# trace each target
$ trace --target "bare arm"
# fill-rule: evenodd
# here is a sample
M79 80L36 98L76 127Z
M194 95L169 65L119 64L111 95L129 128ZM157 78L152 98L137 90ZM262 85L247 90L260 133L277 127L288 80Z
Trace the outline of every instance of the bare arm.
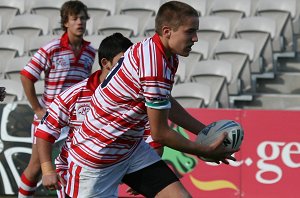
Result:
M199 135L197 134L207 125L205 125L196 119L187 112L173 97L170 98L171 104L171 108L169 114L169 119L174 123L195 134L195 135Z
M46 141L42 139L37 137L37 142L36 142L38 150L39 158L41 165L42 172L43 176L42 178L43 184L46 188L50 190L61 189L61 187L59 183L59 177L56 172L55 169L55 168L52 164L52 143Z
M34 82L33 82L25 76L21 75L21 80L25 94L34 112L38 117L40 119L42 118L45 113L45 109L43 109L43 108L40 104L37 97L36 92L34 85Z

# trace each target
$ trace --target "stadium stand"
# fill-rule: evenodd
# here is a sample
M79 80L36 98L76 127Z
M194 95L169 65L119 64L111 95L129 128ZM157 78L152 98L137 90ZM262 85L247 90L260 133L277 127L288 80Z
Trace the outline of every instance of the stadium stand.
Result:
M111 35L112 33L119 32L123 34L124 36L129 37L136 36L139 34L138 29L139 18L133 16L125 15L112 15L114 16L109 16L105 17L102 21L100 21L97 25L95 21L96 32L95 33L102 35Z
M199 12L200 20L198 36L199 41L192 47L190 57L180 57L180 66L175 77L176 86L190 81L193 71L198 65L205 64L205 61L226 61L230 63L231 71L231 77L225 78L228 98L223 90L216 95L212 89L209 97L211 101L207 106L203 101L202 108L251 108L274 109L297 109L300 105L300 80L300 59L299 55L300 39L300 25L299 21L300 9L300 0L233 0L229 1L219 0L181 0L191 5ZM62 33L58 12L64 0L0 0L0 78L14 78L14 70L18 72L18 65L7 68L7 64L13 65L13 62L24 60L35 53L37 49ZM97 48L103 37L107 35L118 31L129 37L135 43L155 34L154 19L159 5L169 0L146 1L142 0L81 0L87 5L91 19L87 23L87 29L85 39L91 41L93 46ZM23 33L19 34L17 29L12 26L15 20L28 17L26 15L35 15L34 20L30 20L30 25L39 18L48 17L48 26L40 27L35 34L29 32L24 40ZM125 17L134 18L137 12L142 14L141 7L148 12L145 18L141 15L133 19L134 23L133 27ZM97 57L92 71L99 70ZM243 48L238 44L236 40L243 40L245 44ZM214 68L219 64L211 62L207 67ZM244 99L237 98L244 95ZM251 52L254 44L254 53ZM25 22L21 22L25 27Z
M132 16L137 17L139 22L138 27L138 32L140 33L144 31L145 25L148 21L149 20L155 16L157 11L161 4L161 1L159 0L150 0L152 1L146 0L124 0L123 6L121 7L119 15L120 14L128 15Z
M194 82L186 82L188 83L183 83L177 84L173 87L172 94L173 97L185 108L198 108L207 107L210 102L210 93L211 89L208 85L196 83Z
M223 17L217 16L204 16L199 18L199 29L197 33L198 37L209 42L209 49L208 58L212 58L214 50L218 42L222 39L226 39L229 37L230 33L230 23L229 19Z
M210 15L219 16L229 19L230 23L230 36L228 37L234 37L235 29L241 18L248 17L250 16L251 12L251 0L232 0L228 1L220 0L214 0L213 4L211 5L210 14Z
M9 79L0 79L0 84L5 86L6 90L6 94L5 98L3 102L6 103L10 103L16 101L21 101L23 99L24 95L24 93L22 85L20 81L17 81Z
M201 84L207 85L211 88L210 97L210 102L207 107L214 108L229 108L230 106L228 87L232 81L232 67L231 63L226 61L220 60L204 60L199 62L195 62L192 68L190 73L187 78L187 81L195 82Z

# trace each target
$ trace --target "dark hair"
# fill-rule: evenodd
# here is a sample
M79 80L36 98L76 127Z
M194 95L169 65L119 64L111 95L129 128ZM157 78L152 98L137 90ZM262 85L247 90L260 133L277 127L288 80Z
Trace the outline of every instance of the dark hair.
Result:
M66 31L66 27L64 25L67 21L68 23L68 17L70 16L77 15L82 11L83 11L87 20L90 18L88 14L87 7L85 4L80 1L75 1L69 0L71 1L66 1L62 6L60 13L61 17L61 26L64 31Z
M102 69L101 60L102 58L106 58L107 60L112 62L114 57L118 54L122 52L124 52L133 44L129 39L125 37L120 33L115 33L103 39L99 46L98 51L99 64Z
M159 9L156 16L155 21L155 31L160 35L162 35L162 27L166 25L171 27L172 28L176 31L182 24L184 24L186 17L199 17L198 13L194 8L187 4L182 2L176 1L170 1L168 2L163 4Z

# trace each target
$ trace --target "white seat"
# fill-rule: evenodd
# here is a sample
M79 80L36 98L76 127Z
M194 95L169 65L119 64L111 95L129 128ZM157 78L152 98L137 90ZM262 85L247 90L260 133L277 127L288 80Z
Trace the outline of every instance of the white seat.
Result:
M113 16L108 16L103 19L99 24L95 24L96 30L97 33L101 35L105 35L107 36L112 34L116 32L120 32L121 33L126 37L136 36L138 33L138 20L140 20L136 17L127 15L115 15Z
M187 83L183 83L174 85L173 89L171 94L173 98L175 98L177 102L183 106L185 108L202 108L207 106L210 102L210 92L211 90L209 86L204 84L194 83L189 82Z
M82 0L82 2L86 5L88 9L88 13L91 18L97 17L98 19L107 16L115 15L116 5L116 0L100 0L102 1L96 0Z
M145 26L145 25L150 18L155 16L161 4L161 1L159 0L150 0L152 1L146 0L125 0L120 10L120 14L128 15L136 17L139 19L138 30L138 34L137 35L143 34Z
M248 40L242 39L227 39L225 40L221 40L218 44L215 49L215 58L219 60L225 60L231 63L232 67L232 80L229 86L229 95L239 95L243 93L248 92L252 90L251 77L251 71L250 64L253 59L255 47L253 42Z
M102 35L87 35L89 36L85 36L84 39L87 41L91 42L91 44L94 48L94 49L98 50L98 49L100 45L100 44L105 37L106 39L106 36Z
M203 16L207 15L207 3L211 0L177 0L183 2L190 5L191 6L198 11L199 16ZM170 0L169 0L167 1L172 1Z
M229 19L223 17L217 16L205 16L199 18L199 29L197 33L199 39L201 39L205 40L209 42L209 47L208 58L212 58L213 53L216 46L218 42L222 39L228 38L230 34L230 23Z
M228 1L220 0L214 0L214 1L211 7L210 14L211 15L219 16L228 18L230 21L230 37L234 36L235 29L240 19L244 17L249 17L251 13L251 0L232 0Z
M11 22L8 27L8 33L11 34L20 36L24 38L25 40L25 52L28 48L29 42L29 38L36 36L45 35L49 34L49 20L47 17L39 15L29 14L25 14L23 15L19 15L15 16Z
M132 37L129 39L133 42L131 43L137 43L142 41L147 38L149 37L143 36L138 36L136 37Z
M41 35L43 36L31 37L30 39L28 49L28 55L30 56L34 55L37 51L39 49L45 45L46 44L53 40L54 39L59 37L56 35Z
M140 36L144 36L142 35L149 37L154 35L155 33L155 17L151 17L146 23L146 24L143 31L143 35L140 34Z
M18 81L20 80L20 72L28 62L29 61L31 57L27 56L23 56L21 57L17 57L9 60L6 65L4 72L5 77L6 79L10 79Z
M196 41L192 47L192 50L189 55L188 57L181 57L180 55L180 59L184 61L188 66L186 68L186 74L187 76L190 72L191 68L192 67L190 66L194 64L194 62L197 62L201 60L206 60L208 59L209 47L209 42L206 40L200 39L199 38L197 43Z
M9 79L0 79L0 82L1 86L5 87L6 94L5 98L3 102L6 103L10 103L16 101L21 101L23 99L24 95L23 87L20 81L13 80Z
M270 18L274 20L276 23L276 33L273 42L273 50L277 52L294 52L295 50L295 44L293 43L294 39L293 37L294 35L292 24L292 20L295 18L297 5L296 0L260 0L258 4L257 11L257 15Z
M186 77L186 64L183 60L179 60L179 63L177 71L174 78L174 82L175 84L182 83L185 81Z
M25 10L25 1L27 0L1 0L0 3L0 15L2 18L2 25L1 29L5 31L7 30L8 25L13 18L18 14L23 14Z
M0 68L2 65L3 69L0 70L3 70L5 65L6 65L7 61L13 58L18 56L22 56L24 53L24 38L14 35L9 35L3 34L1 35L0 36Z
M29 3L29 10L31 14L35 14L45 16L49 19L50 24L54 23L53 22L53 20L57 20L52 16L60 16L60 10L65 1L66 0L52 0L48 1L40 0L31 0Z
M210 100L208 107L217 108L228 108L230 105L229 99L228 86L232 81L232 66L229 62L222 60L204 60L199 62L195 62L188 77L191 82L195 82L206 85L211 87Z
M253 42L255 47L255 51L251 65L252 73L256 73L273 72L275 69L273 54L272 40L275 36L276 30L276 25L275 21L269 18L263 17L255 16L253 17L243 18L239 23L236 29L236 37L249 40Z

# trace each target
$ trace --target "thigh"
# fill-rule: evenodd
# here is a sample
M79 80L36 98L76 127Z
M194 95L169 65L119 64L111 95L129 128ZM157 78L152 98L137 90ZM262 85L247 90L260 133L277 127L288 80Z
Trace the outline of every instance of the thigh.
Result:
M100 198L110 197L110 198L118 196L118 186L126 171L126 163L117 164L113 166L101 169L94 170L86 169L75 164L72 161L69 166L67 181L66 193L71 197L75 198L76 197L84 197L95 198L102 197Z
M166 164L163 160L161 160L153 164L135 172L125 175L122 181L136 191L147 197L155 197L155 196L169 185L179 181L177 177L173 172Z

